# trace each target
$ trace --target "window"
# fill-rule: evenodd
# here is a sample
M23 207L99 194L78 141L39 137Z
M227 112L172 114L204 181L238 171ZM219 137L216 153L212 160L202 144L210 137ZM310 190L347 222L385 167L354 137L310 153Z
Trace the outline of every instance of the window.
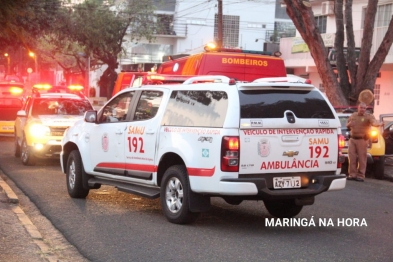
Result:
M159 91L143 91L139 100L137 106L134 117L134 120L147 120L152 118L156 115L162 100L163 92Z
M321 34L322 34L326 33L327 17L328 16L316 16L315 19L316 20L316 24Z
M205 91L191 90L189 91L173 91L170 97L165 114L162 121L162 125L169 126L203 127L222 127L224 123L228 106L228 100L227 93L223 91Z
M377 11L375 19L375 23L374 27L386 27L389 25L391 18L393 14L393 4L387 4L383 5L379 5L377 8ZM363 30L364 26L364 22L366 14L366 8L365 6L362 10L362 22L361 27Z
M252 119L259 118L283 118L287 109L293 112L297 118L309 118L334 119L334 115L329 106L321 94L322 93L315 91L283 90L253 90L249 91L239 91L240 105L240 110L241 118L248 118Z
M132 99L134 95L135 91L131 91L133 92L127 92L122 94L118 96L106 105L102 111L102 114L99 122L123 122L127 121L127 115L130 105Z
M384 5L379 5L377 9L377 12L375 22L375 27L383 27L388 26L390 21L392 17L392 4L386 4Z
M173 27L173 15L159 14L156 15L157 19L157 30L156 34L168 35L172 35L174 34Z
M85 111L89 110L93 110L89 101L87 100L65 99L58 98L52 99L38 98L34 100L32 107L32 115L35 117L42 115L83 115Z
M238 47L239 45L239 28L240 18L239 16L223 15L223 46L226 47ZM218 37L218 16L216 13L215 18L214 36L216 40Z

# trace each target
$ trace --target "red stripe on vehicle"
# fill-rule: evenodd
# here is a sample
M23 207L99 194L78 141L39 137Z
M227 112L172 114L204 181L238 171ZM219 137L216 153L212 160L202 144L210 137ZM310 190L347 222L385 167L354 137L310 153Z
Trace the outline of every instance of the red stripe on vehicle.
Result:
M214 167L210 169L192 168L187 168L187 169L189 176L198 176L209 177L213 176L213 175L215 171L215 167Z
M123 169L125 168L125 164L123 163L118 163L110 162L112 163L106 162L102 162L104 163L100 163L95 167L104 168L114 168Z
M135 170L149 172L156 172L157 170L157 166L151 165L135 164L127 164L127 162L125 166L126 170Z
M113 168L120 169L133 170L151 172L155 172L157 171L157 167L153 165L132 164L118 163L114 163L102 162L104 163L100 163L95 167L102 168Z

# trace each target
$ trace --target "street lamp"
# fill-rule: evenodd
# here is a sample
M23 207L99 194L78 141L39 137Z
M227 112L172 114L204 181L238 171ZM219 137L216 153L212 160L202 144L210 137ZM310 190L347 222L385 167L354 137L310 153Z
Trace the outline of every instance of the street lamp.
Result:
M29 54L29 56L34 58L35 66L35 72L38 79L39 79L38 71L38 67L37 56L35 53L30 51Z
M7 75L11 74L10 73L10 57L8 53L5 53L4 56L7 57Z

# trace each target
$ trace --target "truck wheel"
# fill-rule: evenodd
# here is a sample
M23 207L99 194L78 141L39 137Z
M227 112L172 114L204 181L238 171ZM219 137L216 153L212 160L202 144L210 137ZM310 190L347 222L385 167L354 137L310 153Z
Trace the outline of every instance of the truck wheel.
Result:
M189 186L188 175L185 166L179 165L168 168L164 174L161 186L160 193L161 204L163 212L168 221L172 223L179 224L185 224L193 222L198 217L200 213L194 213L190 211L189 206L190 199L189 194L190 187Z
M296 205L294 200L265 200L264 203L266 208L271 215L276 217L279 218L290 218L295 216L299 214L303 207L303 206Z
M384 177L385 158L385 157L386 156L381 156L378 160L377 159L373 165L373 169L374 177L378 179L383 179Z
M72 198L86 198L86 197L89 193L89 189L85 189L83 186L83 180L84 170L82 160L80 154L78 150L73 150L70 154L68 158L66 172L67 189L69 194Z
M14 156L16 157L20 157L21 155L21 148L18 142L18 139L16 135L14 137L14 149L15 147Z
M23 138L21 149L21 160L23 164L28 166L35 165L36 161L36 159L33 153L31 148L28 146L25 138Z

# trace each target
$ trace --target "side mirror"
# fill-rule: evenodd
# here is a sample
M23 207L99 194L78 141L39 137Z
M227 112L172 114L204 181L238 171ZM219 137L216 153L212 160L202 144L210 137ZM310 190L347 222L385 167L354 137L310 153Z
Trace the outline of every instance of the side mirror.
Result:
M26 110L19 110L17 113L17 117L26 117L27 115L25 111Z
M90 123L96 123L97 119L97 111L93 110L89 110L85 112L84 117L84 121Z

